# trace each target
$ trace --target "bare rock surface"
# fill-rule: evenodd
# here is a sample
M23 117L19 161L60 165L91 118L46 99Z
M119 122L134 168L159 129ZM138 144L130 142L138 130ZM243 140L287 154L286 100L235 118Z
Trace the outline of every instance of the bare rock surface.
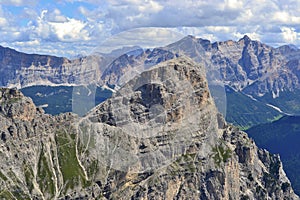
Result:
M295 194L289 181L284 172L279 156L258 148L255 144L245 133L226 123L217 111L209 92L204 67L187 58L179 57L156 65L130 80L109 99L93 109L85 116L81 118L74 114L68 113L55 116L44 114L40 108L36 108L30 99L13 89L0 89L0 96L0 183L0 198L5 199L225 199L299 199Z

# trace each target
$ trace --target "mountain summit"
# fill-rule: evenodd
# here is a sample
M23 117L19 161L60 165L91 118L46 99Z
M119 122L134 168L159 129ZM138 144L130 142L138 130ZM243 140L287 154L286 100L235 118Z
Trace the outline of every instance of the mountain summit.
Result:
M279 157L257 147L247 135L234 127L226 124L216 109L209 92L203 66L197 64L190 59L180 57L159 64L130 80L109 99L96 107L85 116L81 118L69 113L56 116L45 115L40 109L35 108L31 101L16 90L0 89L0 121L1 125L0 158L1 167L0 174L0 197L6 199L199 199L298 199L284 173ZM24 116L21 107L29 114Z

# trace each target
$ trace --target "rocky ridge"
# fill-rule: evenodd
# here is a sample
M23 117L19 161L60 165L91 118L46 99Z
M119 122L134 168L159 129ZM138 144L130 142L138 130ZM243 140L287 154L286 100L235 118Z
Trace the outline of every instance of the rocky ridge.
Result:
M21 88L37 85L85 85L90 84L91 80L92 80L94 84L102 85L103 83L99 74L102 74L107 65L120 55L115 53L113 55L107 54L108 55L96 54L71 60L66 58L47 55L29 54L24 53L0 46L0 71L2 75L0 78L0 86L5 87L14 88L12 87Z
M200 62L205 63L208 71L212 69L218 71L221 79L223 83L232 87L237 90L242 91L248 94L258 96L262 96L268 93L272 93L275 98L279 96L280 91L299 89L299 71L293 69L296 65L291 64L291 60L299 60L299 53L296 55L297 50L291 50L287 47L274 48L258 41L252 40L246 35L238 41L233 41L217 42L211 43L210 41L196 38L192 36L189 36L177 42L166 47L166 48L173 52L181 52Z
M110 85L122 85L132 78L136 75L156 64L183 55L187 56L202 64L213 76L207 78L210 80L221 82L247 94L259 97L269 93L275 98L283 91L292 91L296 89L300 89L299 82L300 77L299 68L300 53L297 48L286 45L278 48L274 48L258 41L251 40L247 35L237 41L230 40L222 42L216 42L212 43L208 40L187 36L181 40L165 47L157 48L150 50L145 50L139 49L138 53L123 52L118 54L96 54L86 57L71 60L52 56L29 54L24 54L8 48L0 47L0 70L5 76L1 76L0 85L7 87L16 87L20 88L32 85L83 85L90 84L91 79L97 85L109 84Z
M82 118L70 113L53 116L45 114L40 108L36 108L31 100L14 89L0 89L0 123L1 130L0 155L0 197L6 199L173 199L298 199L293 190L284 172L279 156L270 154L266 150L258 149L254 142L244 133L225 122L217 111L210 95L203 67L189 59L180 57L157 65L134 78L126 84L111 98L96 107Z

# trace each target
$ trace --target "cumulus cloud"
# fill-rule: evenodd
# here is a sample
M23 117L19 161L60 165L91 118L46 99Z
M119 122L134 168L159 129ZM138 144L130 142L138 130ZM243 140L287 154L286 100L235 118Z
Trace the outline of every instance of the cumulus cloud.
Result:
M88 31L84 29L87 24L75 19L67 19L67 21L65 22L53 22L49 23L51 29L58 39L62 41L76 41L81 40L79 41L89 40L89 35Z
M47 12L48 15L45 17L47 17L47 21L61 23L67 22L68 21L67 17L64 16L59 9L55 8L57 9L55 9L51 12Z
M50 41L55 42L69 42L84 41L89 40L89 32L85 29L88 24L79 20L74 19L65 17L60 15L60 11L56 10L52 13L49 14L48 10L43 10L39 16L36 21L32 21L28 24L31 26L31 31L30 37L34 39L41 39Z
M288 43L294 43L297 39L297 35L298 35L294 28L284 27L281 28L282 32L282 36L285 42L286 41Z
M137 28L122 32L111 37L110 37L99 44L98 47L93 50L94 52L107 53L120 48L127 47L138 46L144 48L149 48L162 47L174 42L178 41L184 37L184 35L173 29L167 28L148 27L146 28Z
M46 2L34 0L2 0L0 8L0 29L2 37L0 41L7 41L21 48L27 45L45 46L45 49L50 49L53 42L59 49L56 53L68 54L74 51L88 50L97 46L111 36L133 29L131 33L135 39L141 43L138 38L146 39L136 29L144 27L160 27L179 32L184 35L190 34L213 41L233 39L237 40L247 34L253 39L262 41L274 46L286 43L291 43L300 46L299 36L300 28L300 1L294 0L252 0L196 0L175 1L171 0L52 0ZM7 6L23 6L23 10L20 15L12 14ZM78 48L67 47L72 43ZM152 38L160 36L148 35Z

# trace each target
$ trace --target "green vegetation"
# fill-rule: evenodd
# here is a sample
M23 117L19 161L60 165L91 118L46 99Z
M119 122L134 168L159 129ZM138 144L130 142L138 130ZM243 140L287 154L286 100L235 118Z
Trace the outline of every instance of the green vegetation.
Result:
M8 104L12 104L16 103L22 99L20 98L10 98L12 99L8 99L8 101L5 101L1 102L1 106Z
M89 175L93 175L97 173L98 167L98 160L93 160L87 169L88 176Z
M235 91L229 87L226 87L227 104L226 121L233 124L243 130L249 129L253 126L263 123L265 123L276 120L282 116L282 114L276 110L266 105L266 103L256 101L245 95L239 92Z
M271 104L277 107L280 107L282 111L287 113L295 115L299 115L300 113L300 90L296 90L292 91L281 91L278 98L273 98L272 94L267 94L262 97L256 97L259 101Z
M78 99L86 97L89 91L85 87L81 86L75 86L77 87L69 86L32 86L25 88L21 89L22 93L26 96L30 97L37 106L48 105L48 106L43 108L45 112L49 114L56 115L61 113L70 112L72 111L72 103L73 99ZM101 87L97 87L95 97L95 105L99 104L108 98L111 97L112 93L110 90L102 89ZM88 110L91 108L87 108L87 112ZM79 91L80 95L78 93Z
M182 155L175 160L172 164L168 166L168 170L169 169L171 174L174 175L175 175L181 172L188 173L195 173L197 170L197 166L195 166L201 164L199 163L196 164L196 162L199 162L196 160L197 154L195 153L188 153L183 155Z
M75 135L66 133L64 130L59 131L61 132L56 133L56 141L58 148L58 155L61 172L62 172L64 181L66 184L65 188L64 188L66 193L68 189L73 189L74 187L79 185L86 186L88 183L85 177L83 170L78 162L77 158L76 157L76 144Z
M39 160L38 165L37 181L43 193L48 193L54 196L55 192L55 184L53 180L53 175L51 171L50 170L49 164L47 160L47 158L44 151L42 149Z
M8 102L5 103L12 104L16 103L21 100L21 98L11 98L11 100L10 98Z
M19 180L15 173L11 170L9 172L8 170L7 176L10 177L13 182L17 185L22 184L22 181Z
M0 178L5 181L7 181L8 180L6 176L0 171Z
M16 199L15 198L8 190L2 190L4 191L0 191L0 199L8 200L12 199Z
M23 167L24 174L25 176L25 180L28 188L30 192L32 191L34 187L32 182L34 177L33 171L29 165L24 164Z
M227 162L228 159L232 156L232 152L229 148L225 146L221 143L222 144L216 145L216 146L212 148L213 154L213 158L215 162L216 165L219 166L220 166L222 162L223 163Z
M300 116L285 116L274 122L259 125L246 130L249 136L253 138L256 143L260 148L264 148L273 153L279 154L283 163L283 167L286 173L292 184L293 188L297 194L300 194L300 152L300 148L299 144L300 138ZM274 172L278 166L274 166Z

